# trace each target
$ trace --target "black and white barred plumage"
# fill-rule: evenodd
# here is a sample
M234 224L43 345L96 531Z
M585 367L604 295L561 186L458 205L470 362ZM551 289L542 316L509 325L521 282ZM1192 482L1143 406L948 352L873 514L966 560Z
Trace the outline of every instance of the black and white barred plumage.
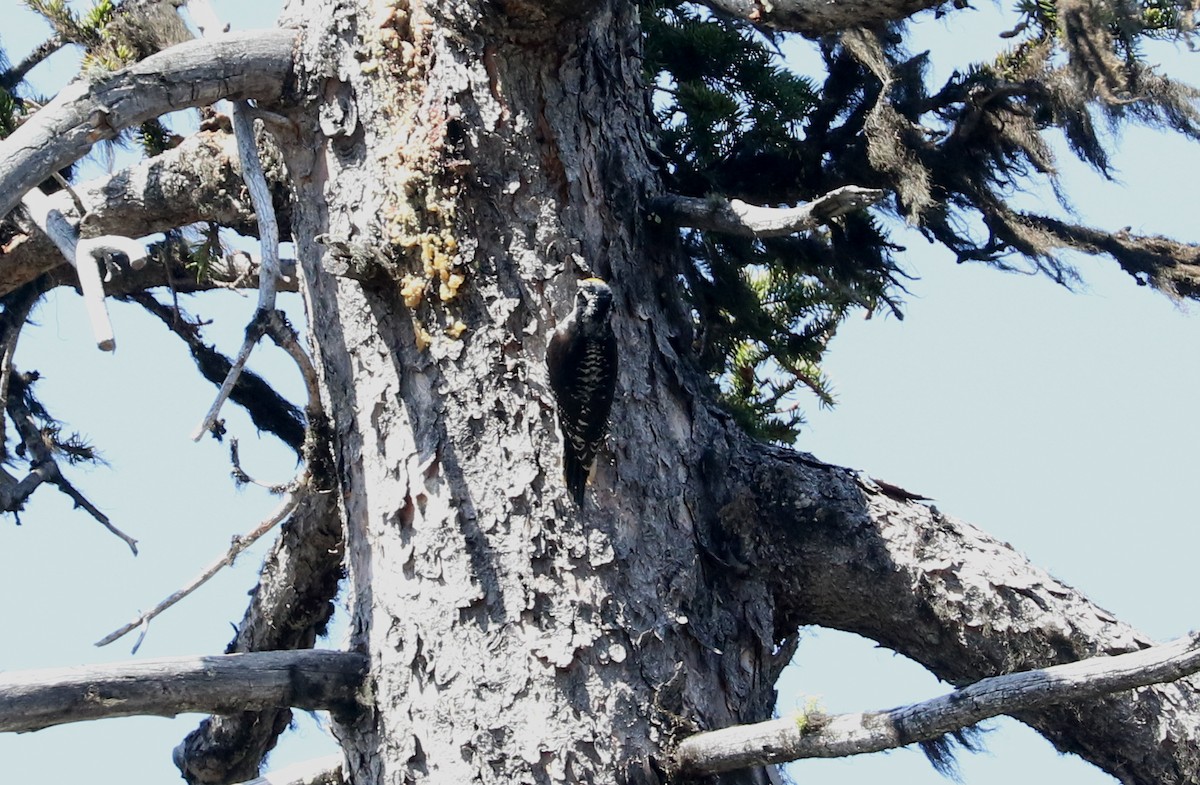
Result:
M609 320L612 304L612 291L605 282L595 277L580 281L573 312L558 325L549 343L547 357L550 383L557 399L559 423L564 439L564 476L567 487L578 505L582 506L585 486L593 461L606 436L610 411L615 389L618 365L616 340Z

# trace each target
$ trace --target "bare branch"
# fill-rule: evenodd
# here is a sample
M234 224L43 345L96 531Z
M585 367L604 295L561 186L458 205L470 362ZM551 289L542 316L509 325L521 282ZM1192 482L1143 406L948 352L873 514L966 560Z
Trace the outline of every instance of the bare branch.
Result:
M280 310L273 310L267 313L265 327L266 333L278 347L288 354L296 364L304 382L308 400L306 406L306 412L321 412L319 379L313 362L301 345L298 333L290 324L285 313Z
M189 712L233 713L278 706L351 713L356 708L356 693L368 668L368 658L360 653L322 650L309 650L175 658L69 668L0 673L0 732L26 732L71 722L137 715L171 716Z
M275 309L276 286L279 276L278 226L256 144L250 105L245 101L233 101L231 118L244 180L251 196L259 227L261 268L257 314L265 314ZM230 394L259 335L252 338L252 331L248 329L244 343L204 421L193 436L193 440L197 440L212 427L225 400ZM222 25L210 5L204 0L194 0L190 10L197 20L202 34L207 38L218 38L229 29L227 25Z
M299 455L302 451L305 427L303 417L299 409L273 389L263 378L251 371L243 373L231 394L231 400L244 408L257 429L274 434ZM199 325L179 309L159 303L151 294L141 291L128 295L128 299L138 304L158 318L186 344L201 374L213 384L220 385L227 375L231 364L227 357L203 341Z
M843 186L808 203L794 208L775 208L755 206L736 199L729 200L717 197L703 199L676 195L666 195L652 200L649 206L651 211L678 225L753 238L778 237L812 229L844 214L871 206L886 197L885 191L855 186Z
M53 484L65 495L72 499L76 507L82 508L107 529L127 544L133 554L137 555L137 541L113 525L107 516L94 505L65 478L33 414L20 391L12 390L13 382L21 377L13 370L9 379L10 391L6 403L7 411L21 437L23 445L29 456L30 470L25 479L15 486L4 488L3 498L4 510L16 512L39 485L48 482Z
M742 19L764 29L796 32L811 36L835 33L853 27L871 27L902 20L920 11L945 5L946 0L856 0L833 2L826 0L701 0L703 4L713 9Z
M323 634L335 608L333 600L342 576L342 562L345 546L338 494L327 489L306 495L290 518L264 562L258 586L226 652L308 648ZM226 783L255 776L263 759L291 720L291 709L270 709L259 712L246 712L235 715L208 717L178 745L173 757L189 783ZM318 422L306 450L309 466L317 467L329 465L328 443ZM324 480L332 488L332 477ZM313 478L320 485L320 475Z
M202 422L192 434L192 440L197 441L215 425L222 403L229 397L254 346L264 334L268 335L296 361L304 379L309 398L308 411L319 410L319 391L315 368L299 344L295 332L288 323L285 315L280 311L259 309L246 329L246 337L216 398Z
M693 485L696 502L720 511L714 539L741 544L727 555L746 567L746 579L762 579L776 604L776 630L813 624L857 633L922 664L941 679L959 687L1001 674L1047 667L1103 655L1115 656L1147 648L1153 642L1034 565L1012 547L923 503L896 498L844 468L825 464L809 456L749 442L731 432L713 431L703 437L702 469ZM1015 718L1032 726L1061 750L1074 752L1114 775L1140 772L1130 783L1195 782L1200 775L1200 751L1185 741L1200 733L1200 679L1189 677L1128 692L1018 711Z
M135 629L146 627L151 620L199 588L223 568L233 563L237 556L283 520L295 510L304 491L302 481L297 483L301 487L289 494L284 500L270 515L244 536L235 536L227 552L209 565L194 579L162 601L149 611L141 614L135 619L96 642L97 647L109 644ZM141 642L140 638L131 653L135 653Z
M294 764L271 772L263 776L241 783L241 785L345 785L346 780L343 774L343 757L340 753Z
M35 225L50 238L60 253L76 270L82 295L97 345L103 351L115 351L115 339L105 300L105 295L96 259L79 246L77 230L61 212L53 208L47 196L36 187L26 193L22 200L26 213ZM139 259L145 256L144 248L135 252Z
M819 714L787 718L704 733L686 739L678 748L677 761L686 772L712 773L814 757L836 757L880 751L936 739L989 718L1058 703L1080 700L1178 679L1200 670L1200 634L1193 634L1169 643L1114 657L1101 656L1069 664L987 678L934 699L881 712L847 714L828 717Z
M232 117L244 179L252 199L259 226L261 257L261 272L259 280L259 295L256 317L274 311L280 265L278 246L278 227L263 171L255 143L253 124L248 115L248 104L240 101L233 104ZM212 428L225 401L231 393L254 346L263 333L247 328L243 344L204 420L192 435L193 441L197 441Z
M280 275L279 242L279 229L266 178L256 146L253 122L249 116L249 104L244 101L235 101L232 110L232 121L236 139L243 178L250 195L258 224L261 254L258 311L270 311L274 309L277 284Z
M12 376L14 370L13 361L19 338L33 308L43 292L39 287L30 286L4 297L4 310L0 315L0 455L6 450L6 423L3 413L7 408ZM14 509L6 504L4 509Z
M291 72L294 31L280 29L225 36L219 39L185 42L143 60L93 85L83 81L68 86L49 104L0 143L0 216L7 215L30 189L54 172L81 158L98 141L114 138L121 130L174 110L210 104L223 98L274 101L280 97Z
M237 160L235 139L230 133L201 131L185 139L180 145L159 155L139 162L117 173L71 186L87 213L82 218L65 191L48 196L52 208L80 227L81 237L109 234L139 237L207 220L246 234L256 231ZM13 239L0 253L0 294L6 294L63 264L50 241L39 232ZM108 289L111 295L142 284L161 285L162 270L148 269L137 275L123 274ZM179 272L175 276L182 288L196 287L195 276ZM222 277L223 270L213 269L213 279L233 281L243 269ZM249 286L257 283L257 272L245 276L241 285ZM287 285L294 289L294 280Z

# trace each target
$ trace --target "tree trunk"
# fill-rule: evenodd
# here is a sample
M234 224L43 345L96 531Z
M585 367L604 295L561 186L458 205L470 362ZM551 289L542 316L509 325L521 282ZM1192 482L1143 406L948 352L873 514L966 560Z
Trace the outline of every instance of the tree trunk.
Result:
M660 192L646 154L652 121L642 80L637 8L624 2L518 4L452 0L365 12L341 0L297 0L289 16L300 23L298 138L316 131L319 142L282 144L297 191L294 232L335 448L348 531L353 647L371 655L370 715L340 730L356 784L424 781L657 783L670 777L674 744L691 733L770 717L776 677L793 652L797 625L817 623L861 632L914 658L953 683L1141 646L1138 636L1022 560L978 559L978 553L1012 553L910 500L898 502L834 466L753 444L711 402L709 382L688 363L691 342L672 231L657 233L638 208ZM608 445L602 452L581 510L563 488L560 439L543 359L550 331L568 312L576 280L596 274L612 284L621 368ZM1184 742L1200 710L1185 684L1024 716L1063 749L1075 750L1131 782L1192 782L1200 765ZM725 782L762 781L762 770L722 775ZM1182 743L1152 751L1163 734Z
M508 782L661 782L674 741L694 731L767 718L774 704L773 682L793 650L776 630L769 594L704 555L688 502L694 383L672 347L683 340L672 257L656 255L637 205L656 188L644 151L649 132L636 9L631 3L544 4L539 8L468 2L416 5L370 17L328 0L297 7L305 26L299 58L302 88L320 99L298 122L323 132L320 149L287 151L299 186L296 237L332 424L349 527L354 644L371 655L375 713L344 733L355 782L459 781ZM582 511L574 506L563 487L560 439L543 359L550 331L569 309L576 281L594 274L611 281L621 367L608 450L603 450Z

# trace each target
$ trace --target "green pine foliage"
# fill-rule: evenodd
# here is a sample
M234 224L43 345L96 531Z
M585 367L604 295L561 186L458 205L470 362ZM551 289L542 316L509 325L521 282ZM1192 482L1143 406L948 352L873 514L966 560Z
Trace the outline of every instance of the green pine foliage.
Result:
M777 39L745 23L677 0L652 0L643 7L646 76L661 132L657 140L666 189L698 198L736 198L763 206L797 205L849 183L893 194L884 210L953 252L959 261L1040 272L1067 286L1079 279L1067 253L1109 255L1138 282L1174 297L1200 299L1200 250L1169 238L1096 228L1078 223L1059 181L1052 139L1060 133L1072 154L1111 180L1114 130L1132 122L1200 140L1200 90L1161 75L1143 56L1148 40L1195 39L1195 0L1017 0L1018 24L998 41L999 54L981 53L981 61L935 86L928 78L928 54L905 51L905 25L849 30L816 41L825 64L819 82L790 72L782 63ZM821 361L838 326L852 313L886 309L898 316L903 277L878 214L847 214L829 227L781 239L751 240L685 230L680 239L690 264L681 272L695 324L695 347L704 369L720 384L725 402L751 434L791 443L803 419L797 405L834 401ZM1060 216L1019 210L1009 200L1038 183L1050 185L1061 201Z
M869 215L850 215L833 227L801 236L757 240L685 231L681 241L691 264L683 273L695 321L697 353L705 370L719 382L724 403L747 431L761 438L786 443L793 442L804 417L799 404L805 392L822 406L834 403L833 387L821 368L821 360L838 326L851 313L884 305L894 309L897 273L884 232ZM820 105L818 84L784 68L774 41L741 24L672 0L661 0L643 7L646 77L655 87L654 108L662 129L657 146L664 159L667 184L674 193L702 198L711 194L766 205L789 205L809 200L846 183L825 177L806 143L805 127Z

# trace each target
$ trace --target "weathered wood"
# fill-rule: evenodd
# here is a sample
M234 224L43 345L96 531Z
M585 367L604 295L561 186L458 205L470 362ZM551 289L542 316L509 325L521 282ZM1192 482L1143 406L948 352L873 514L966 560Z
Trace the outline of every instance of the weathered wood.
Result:
M771 30L796 32L811 36L835 33L851 28L876 26L905 19L920 11L945 5L948 0L857 0L832 2L826 0L729 0L700 0L704 4L715 10L741 18L761 28Z
M344 785L345 781L342 769L343 755L336 754L290 765L270 772L260 777L240 783L242 785Z
M114 138L121 130L178 109L207 105L224 98L234 99L251 98L269 102L280 98L291 73L294 30L277 29L225 36L219 39L185 42L125 68L95 84L80 80L63 89L51 102L0 143L0 217L7 215L29 189L87 153L97 142Z
M1111 657L1097 657L1069 664L987 678L934 699L885 711L827 716L819 714L798 715L771 721L702 733L681 742L676 758L682 770L693 773L712 773L814 757L838 757L886 750L935 739L990 718L1059 703L1081 700L1158 683L1172 681L1200 671L1200 634L1193 635L1149 649Z
M721 419L703 428L702 453L692 506L713 511L724 558L735 558L747 575L767 578L781 630L808 623L857 633L914 660L950 684L965 686L987 677L1146 649L1154 642L1032 563L1009 545L924 503L896 498L855 472L804 455L752 442L731 431L722 432ZM1200 750L1187 741L1200 734L1200 678L1192 677L1111 695L1016 711L1015 718L1033 727L1062 751L1075 753L1131 785L1183 785L1200 779Z
M173 716L188 712L230 713L281 706L349 712L355 708L355 696L367 668L366 656L352 652L309 650L175 658L82 667L0 673L0 732L32 731L60 724L104 718L139 715Z
M807 203L789 208L775 208L752 205L738 199L710 198L705 199L675 195L665 195L649 201L649 209L680 226L703 229L752 238L780 237L812 229L848 212L865 208L883 199L886 194L883 190L849 186L843 186Z
M81 237L111 234L139 237L194 223L210 220L246 235L255 233L254 216L241 178L233 135L223 131L201 131L185 139L181 144L157 156L142 160L114 173L72 186L73 194L63 190L47 196L51 208L79 226ZM0 251L0 295L4 295L48 272L66 275L65 262L49 238L40 233L16 237ZM111 295L163 284L164 268L159 263L139 271L122 271L104 287ZM219 263L210 267L211 278L253 287L257 282L257 265L245 264L240 270L228 271ZM172 284L179 290L194 289L198 284L195 274L179 269ZM74 203L74 196L82 203L87 215L80 217ZM294 277L289 284L295 289Z

